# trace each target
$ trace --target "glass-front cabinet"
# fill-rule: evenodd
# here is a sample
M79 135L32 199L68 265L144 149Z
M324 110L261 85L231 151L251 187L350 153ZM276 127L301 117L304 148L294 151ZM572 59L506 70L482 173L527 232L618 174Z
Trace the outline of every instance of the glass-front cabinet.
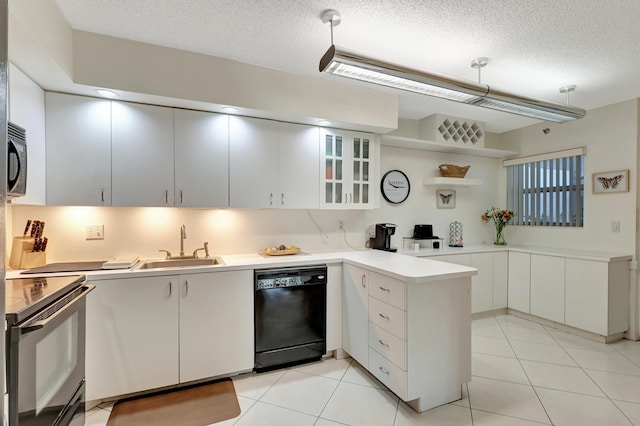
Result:
M375 135L371 134L330 129L321 129L321 156L322 160L321 175L321 207L332 209L340 208L349 209L368 209L374 207L375 173L375 159L378 146Z

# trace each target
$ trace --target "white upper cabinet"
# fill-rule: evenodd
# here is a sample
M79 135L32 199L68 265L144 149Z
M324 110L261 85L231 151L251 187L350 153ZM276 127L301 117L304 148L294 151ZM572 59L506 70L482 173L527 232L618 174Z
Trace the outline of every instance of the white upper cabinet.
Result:
M228 156L228 116L205 112L175 109L174 113L175 149L175 198L174 205L178 207L193 207L197 208L216 207L227 207L229 195L228 186L229 179Z
M47 205L106 206L111 205L111 101L100 99L47 92L45 97L46 103L46 171ZM29 158L29 174L34 169Z
M281 208L300 209L319 208L319 187L318 182L319 170L318 129L314 127L259 119L229 116L229 163L230 171L229 192L230 206L238 208Z
M45 102L44 91L26 75L11 63L9 69L9 121L25 129L27 141L27 155L29 167L27 177L26 196L12 198L11 204L45 205L46 201L46 179L45 172L46 168L45 151Z
M376 183L375 171L376 157L378 146L375 135L371 134L337 130L333 129L322 129L320 137L321 153L321 166L320 207L331 209L370 209L374 207L375 181Z
M118 102L112 102L112 206L141 206L146 207L174 205L174 140L173 109L164 107Z

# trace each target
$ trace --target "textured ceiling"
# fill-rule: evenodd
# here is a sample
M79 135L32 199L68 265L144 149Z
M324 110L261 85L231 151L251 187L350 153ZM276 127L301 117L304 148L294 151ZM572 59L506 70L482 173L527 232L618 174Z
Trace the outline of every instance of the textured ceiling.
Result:
M330 27L319 19L325 9L336 9L342 14L342 23L334 29L334 44L365 55L414 68L448 75L455 78L477 81L477 71L470 67L471 59L482 56L489 57L489 64L482 72L482 82L513 93L565 103L565 95L558 93L559 87L574 83L579 87L571 96L571 103L587 110L640 96L640 2L636 0L534 0L411 0L334 0L330 1L304 0L55 0L73 28L221 57L295 73L335 79L340 78L318 74L318 61L330 44ZM535 120L422 96L399 92L399 117L418 119L437 112L485 121L489 131L500 132L533 124Z

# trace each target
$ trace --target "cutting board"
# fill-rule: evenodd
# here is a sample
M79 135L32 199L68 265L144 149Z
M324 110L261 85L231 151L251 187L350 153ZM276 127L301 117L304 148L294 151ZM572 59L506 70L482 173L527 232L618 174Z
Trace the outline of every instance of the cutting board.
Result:
M36 274L45 273L68 272L86 271L95 270L101 270L102 266L106 261L86 261L84 262L75 262L53 263L40 267L34 268L21 272L21 274Z

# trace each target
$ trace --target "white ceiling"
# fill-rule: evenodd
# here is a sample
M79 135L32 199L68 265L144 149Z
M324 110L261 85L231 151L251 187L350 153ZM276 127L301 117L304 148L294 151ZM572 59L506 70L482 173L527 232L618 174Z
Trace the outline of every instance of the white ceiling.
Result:
M557 90L562 86L575 83L579 88L571 95L571 103L587 110L640 96L640 1L632 0L365 0L56 0L72 28L226 58L294 73L334 79L342 78L319 74L318 61L330 44L330 27L319 19L323 11L334 8L342 14L342 23L334 29L335 45L385 61L477 82L477 71L470 67L471 60L482 55L489 58L489 64L482 72L482 83L514 93L564 103L567 98ZM518 116L399 91L399 117L418 119L438 112L487 122L487 131L502 132L538 122Z

